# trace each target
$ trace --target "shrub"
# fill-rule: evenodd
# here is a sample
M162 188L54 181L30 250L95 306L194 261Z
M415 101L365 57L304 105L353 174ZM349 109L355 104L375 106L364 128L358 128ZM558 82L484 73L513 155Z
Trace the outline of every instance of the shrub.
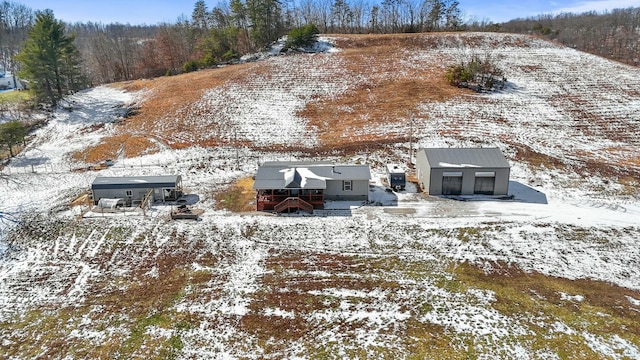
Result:
M238 58L238 54L236 53L231 49L230 49L222 55L222 59L227 62L232 60Z
M302 27L293 28L288 34L286 43L283 50L285 50L292 48L299 48L308 47L314 44L319 33L318 28L313 24L308 24Z
M447 69L445 76L450 85L459 86L461 83L469 81L471 78L471 73L465 66L461 65L455 65Z
M213 54L208 53L201 59L201 63L202 63L204 67L209 67L216 66L218 63L217 59L212 55Z
M199 69L199 64L197 61L193 60L186 62L183 66L183 71L186 73L195 71Z
M475 55L467 62L463 61L460 65L455 65L448 68L445 74L446 79L452 86L472 87L478 91L485 90L491 90L495 87L496 88L502 89L506 80L504 73L497 65L497 61L487 54L483 59L479 56Z

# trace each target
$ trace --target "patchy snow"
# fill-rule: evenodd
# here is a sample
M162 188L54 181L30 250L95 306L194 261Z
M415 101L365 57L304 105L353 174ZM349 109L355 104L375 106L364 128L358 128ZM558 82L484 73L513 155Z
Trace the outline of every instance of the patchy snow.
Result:
M214 128L215 135L230 142L238 140L248 140L260 146L269 146L284 143L294 146L313 146L318 143L316 131L310 127L306 119L298 115L309 101L318 96L334 98L343 94L354 84L347 74L344 63L325 54L302 54L298 56L280 56L267 59L262 65L271 70L261 75L252 77L249 83L229 83L223 86L208 90L200 100L190 106L188 125L195 127ZM210 138L213 133L205 132L193 139L191 130L185 131L173 130L175 138L184 138L185 142ZM290 71L296 68L307 68L304 82L298 81L299 75Z
M603 338L587 333L583 333L582 335L587 341L587 345L595 352L612 359L636 359L640 358L640 350L628 341L616 335L611 336L610 338Z
M285 36L272 44L264 51L257 53L244 55L240 59L241 62L247 62L261 60L280 55L288 37ZM332 53L340 51L339 49L334 46L335 42L334 38L323 36L318 36L316 41L310 49L302 49L303 51L307 51L311 53Z
M561 292L560 295L560 299L564 301L579 302L585 301L584 300L584 296L580 295L571 295Z
M549 275L571 279L591 278L640 292L640 201L619 193L620 184L607 183L597 175L587 178L560 170L540 171L513 160L511 144L516 141L544 154L579 160L578 153L623 162L640 156L637 134L616 140L609 135L619 128L582 130L590 121L577 119L574 114L579 106L564 98L571 91L591 81L596 89L616 88L611 91L592 91L588 110L593 116L627 118L631 126L637 126L640 102L637 90L640 70L536 40L527 48L506 45L497 50L508 70L509 88L499 94L474 96L442 102L425 102L421 107L422 125L416 140L420 146L465 146L484 138L503 148L512 165L509 200L475 197L458 200L420 195L412 183L402 192L387 192L381 182L386 170L374 167L369 205L358 202L327 202L327 209L312 216L265 216L215 211L209 193L238 179L253 175L259 162L278 159L279 155L240 149L241 162L235 160L236 149L226 147L170 149L130 159L121 159L104 171L71 172L77 164L67 154L97 143L102 137L116 131L114 122L121 114L120 106L137 102L137 94L102 86L69 97L73 111L57 111L47 125L35 132L35 140L2 171L11 179L0 186L0 321L10 321L44 305L65 306L81 304L96 281L131 276L140 264L146 264L143 275L157 281L163 272L155 261L160 254L176 251L178 237L199 245L189 269L215 275L205 286L176 300L170 309L181 314L195 314L202 319L196 327L181 330L184 358L255 358L261 355L256 339L236 326L238 319L251 313L252 299L261 289L261 277L268 273L265 263L272 252L297 251L379 258L392 257L425 262L468 262L481 265L501 262ZM523 321L494 310L495 294L486 290L449 291L426 280L402 279L402 288L393 293L334 287L308 291L308 295L338 299L339 307L303 314L277 307L262 308L262 315L327 324L360 324L350 340L366 348L401 346L389 330L414 318L421 322L438 325L453 333L488 338L490 349L474 348L487 359L498 350L515 358L556 357L527 347L526 339L533 330ZM328 57L332 54L271 57L264 62L275 71L306 65L317 71L308 85L291 82L273 83L266 74L260 87L248 88L235 84L209 90L195 107L216 109L211 116L193 119L194 124L228 121L258 145L274 145L275 134L283 141L310 146L317 142L317 135L297 113L316 95L339 97L361 79L350 79L340 60ZM170 206L155 206L145 214L97 214L79 221L79 209L69 209L67 204L88 187L96 176L161 175L181 174L186 192L199 197L198 207L205 209L200 221L187 223L167 221ZM614 335L606 339L554 320L548 325L551 332L580 335L595 353L613 358L640 358L638 345ZM101 309L93 309L68 335L98 344L125 331L117 326L102 328L91 320ZM14 237L17 223L8 219L27 222L31 219L50 227L41 238ZM437 56L454 52L445 45L431 52L417 53L404 60L420 67ZM329 345L346 341L334 326L319 327L316 340ZM61 232L46 218L80 222L72 233ZM401 304L422 297L428 310L419 315ZM146 332L163 339L173 336L171 332L152 325ZM455 126L468 134L461 140L441 134ZM304 358L300 344L291 344L289 358ZM561 300L583 303L583 295L561 293ZM372 153L364 156L384 165L388 154ZM207 264L201 256L205 251L216 255L219 263ZM463 228L479 229L479 235L460 236ZM318 270L305 275L328 278L328 273ZM627 298L632 306L640 306L639 296ZM362 160L362 154L351 159L337 158L340 162ZM605 152L614 146L621 152ZM239 342L232 350L227 344Z
M626 297L632 305L636 306L640 306L640 300L638 300L629 296Z

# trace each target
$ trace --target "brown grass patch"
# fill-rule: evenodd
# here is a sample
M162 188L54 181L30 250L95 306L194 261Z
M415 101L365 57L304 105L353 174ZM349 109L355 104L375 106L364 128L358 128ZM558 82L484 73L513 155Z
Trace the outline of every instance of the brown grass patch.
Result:
M399 71L398 62L403 53L409 50L430 48L433 37L413 35L350 35L340 37L336 45L344 51L334 55L344 57L348 69L354 76L367 79L363 84L344 95L334 99L322 99L309 103L300 115L308 119L311 125L319 129L321 144L324 149L340 149L351 143L354 148L365 149L378 142L403 142L408 139L404 130L397 133L385 131L375 132L376 126L386 126L398 123L407 123L411 112L415 112L417 105L426 101L443 101L467 91L449 85L444 78L444 72L437 67L423 68L404 67Z
M624 189L622 193L627 195L636 196L636 197L640 195L640 177L636 176L624 176L618 179L618 180L621 185L623 185Z
M548 155L537 152L527 145L523 144L513 143L511 144L516 150L516 154L515 158L516 160L529 163L532 167L545 167L549 169L560 168L564 168L565 164L559 159Z
M234 212L243 212L256 210L255 200L256 198L256 194L252 187L253 187L254 180L250 177L246 177L238 180L238 181L229 187L213 194L213 197L216 201L216 208L220 210L224 209Z
M246 77L251 76L258 64L253 63L236 65L215 69L203 70L176 76L162 77L151 80L146 80L139 83L135 82L124 86L150 91L141 106L140 113L132 117L124 123L127 130L141 128L154 130L154 122L165 119L175 121L179 124L183 119L181 115L188 106L201 99L203 93L210 89L226 84L227 82L242 83Z
M404 287L398 280L402 278L421 279L428 276L434 264L416 263L396 258L371 258L320 253L280 252L273 251L265 264L267 271L262 277L260 290L253 294L253 299L249 307L251 311L241 319L241 329L254 336L268 355L275 356L283 351L289 341L298 339L305 345L305 354L315 358L323 358L339 349L357 358L376 353L384 357L398 357L398 347L410 349L414 355L431 353L448 354L454 351L442 327L411 320L406 325L396 324L387 329L381 329L367 320L359 319L349 319L349 312L358 313L370 311L375 314L385 302L399 302ZM383 337L394 336L403 344L393 348L378 348L369 344L367 349L351 348L356 342L357 333L367 328ZM318 343L315 338L328 330L339 335L334 342ZM403 305L401 311L415 311L413 305ZM271 315L267 310L277 310L286 315ZM383 298L358 294L385 294ZM332 317L336 314L335 318L325 319L322 314ZM314 318L314 314L322 315Z
M214 277L210 272L194 270L192 264L196 262L205 266L215 266L219 258L207 249L207 245L200 241L187 240L184 236L175 232L169 235L175 242L175 246L141 250L136 245L122 242L128 242L132 229L112 227L103 235L123 248L103 252L98 258L92 259L104 274L89 284L83 300L76 304L62 306L54 305L38 306L25 315L6 322L0 322L0 330L9 342L2 345L2 353L9 357L28 358L62 358L66 357L100 359L127 358L171 358L182 348L179 329L199 326L200 316L185 312L177 313L173 308L176 302L189 295L188 291L196 293ZM95 338L70 336L70 332L76 329L82 332L105 332L109 334L97 344ZM151 327L157 327L175 335L170 337L146 332ZM78 233L91 232L93 224L84 228L76 228ZM120 255L116 265L111 262L116 253ZM148 256L140 256L139 250L149 252ZM155 268L158 273L154 278L150 271ZM153 247L153 241L140 247ZM115 276L113 272L120 274L122 270L125 275ZM206 293L201 299L214 294Z
M247 77L251 75L257 64L240 64L217 69L203 70L191 73L168 77L162 77L150 80L139 80L113 84L113 86L129 91L146 91L146 97L137 112L118 125L118 135L104 138L101 144L88 149L80 154L74 154L73 159L89 162L94 162L108 158L114 158L122 148L122 156L133 157L158 151L156 144L144 138L150 137L176 148L182 148L195 145L212 146L220 145L219 141L211 140L201 144L197 142L175 139L172 134L177 131L186 131L196 133L204 130L184 123L190 119L191 105L201 99L203 94L209 89L221 86L228 82L240 83Z
M450 86L445 82L443 70L438 67L410 68L398 68L398 59L408 50L429 49L438 42L439 36L420 34L398 34L394 35L340 35L337 46L344 51L331 56L343 57L348 65L347 69L353 76L366 79L365 84L334 100L320 98L311 102L298 114L308 119L310 125L318 129L322 146L312 149L297 149L284 144L276 151L294 151L299 150L321 152L337 150L346 153L378 148L387 143L403 142L407 140L404 132L375 131L376 127L405 122L418 104L425 101L442 101L467 91ZM122 146L123 138L146 134L160 140L173 148L181 148L196 145L208 147L228 144L228 140L210 136L194 141L188 134L196 134L208 131L214 134L216 129L205 129L191 125L189 119L208 110L192 107L206 91L229 83L244 84L250 78L270 71L269 64L262 62L235 65L174 76L124 82L112 85L130 91L146 90L146 97L137 112L120 124L118 130L121 135L105 138L103 143L80 154L73 155L75 159L91 162L114 156ZM157 150L152 143L148 142L149 150L135 148L125 149L123 156L130 157ZM176 132L182 134L180 138L175 137ZM242 144L251 147L251 143L246 142Z
M149 87L152 81L153 80L143 79L138 79L140 80L135 80L117 83L113 84L113 86L121 89L125 91L134 92L138 91L143 90Z
M490 290L495 293L496 300L492 305L496 310L525 322L535 319L544 319L545 323L552 323L557 320L575 329L579 333L584 330L606 339L615 334L640 347L640 312L630 302L627 297L640 298L640 293L604 282L585 279L573 280L548 276L542 274L525 272L516 267L499 263L494 264L493 270L488 273L466 262L455 266L452 270L459 281L466 285ZM584 339L561 332L554 332L541 327L534 321L528 325L538 333L530 339L534 348L550 348L566 358L601 358L587 346ZM581 295L583 300L574 300L571 296Z
M494 289L499 296L508 295L500 288L509 288L527 296L535 292L537 299L543 299L549 303L564 307L571 311L575 311L578 305L587 305L598 307L605 313L625 318L634 323L633 328L635 333L640 334L640 313L632 309L627 297L640 298L639 292L600 281L585 279L570 279L548 276L534 272L525 272L515 266L501 263L494 263L491 271L485 272L481 269L467 263L456 264L453 271L460 280L467 284ZM534 311L534 303L523 303L517 307L505 306L503 310L515 313L525 310ZM584 300L581 304L577 304L570 301L561 300L561 293L584 296ZM497 298L499 304L501 298Z
M9 159L11 155L10 151L3 145L1 149L0 147L0 160ZM17 144L12 146L12 148L13 154L17 156L24 148L24 144ZM0 169L2 169L2 165L0 165Z
M158 146L147 137L138 135L124 134L105 138L100 144L88 148L83 151L70 154L74 160L90 164L95 164L108 159L115 159L119 157L133 157L145 154L151 154L159 151Z
M605 179L617 179L622 182L623 179L640 178L640 166L636 165L633 159L629 162L617 163L613 163L608 160L600 157L596 158L593 154L583 152L572 154L571 158L567 159L562 159L535 151L532 148L525 144L514 143L506 139L504 140L516 150L515 160L530 164L530 166L539 168L543 167L549 169L567 169L580 175L586 177L597 175ZM579 161L575 158L582 159Z

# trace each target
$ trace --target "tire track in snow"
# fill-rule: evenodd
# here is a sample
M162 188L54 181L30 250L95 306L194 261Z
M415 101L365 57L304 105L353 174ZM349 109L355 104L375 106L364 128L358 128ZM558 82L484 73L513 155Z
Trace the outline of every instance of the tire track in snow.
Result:
M108 233L112 230L110 226L102 235L101 237L94 246L93 245L90 251L89 249L88 256L92 257L96 257L97 254L99 249L101 248L105 241Z
M75 259L79 260L82 259L82 254L90 241L92 236L96 233L96 232L95 228L86 238L84 241L75 252ZM74 235L75 237L75 233L74 231Z

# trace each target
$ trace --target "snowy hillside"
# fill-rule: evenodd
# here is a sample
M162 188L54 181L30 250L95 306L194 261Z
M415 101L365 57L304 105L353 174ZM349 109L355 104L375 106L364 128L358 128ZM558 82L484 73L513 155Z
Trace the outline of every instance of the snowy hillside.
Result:
M333 39L334 51L269 57L257 62L173 77L90 89L66 99L74 110L60 110L20 155L1 171L8 180L0 182L0 353L14 359L49 358L342 358L623 359L640 358L640 170L640 70L524 36L499 34L423 35L342 37ZM216 194L224 193L239 179L250 178L263 160L318 159L372 164L373 176L369 204L336 202L314 216L237 213L217 209ZM499 146L511 164L510 200L459 201L420 194L414 184L403 193L386 192L381 182L386 162L407 162L410 130L412 147ZM160 175L181 174L186 192L199 200L195 206L205 211L199 222L170 221L170 205L154 205L149 212L112 215L86 213L88 206L69 206L99 176ZM462 52L491 51L506 71L508 88L500 93L480 94L442 84L442 73ZM97 160L114 159L114 165L103 170L80 171ZM137 113L123 120L124 109L135 109Z

